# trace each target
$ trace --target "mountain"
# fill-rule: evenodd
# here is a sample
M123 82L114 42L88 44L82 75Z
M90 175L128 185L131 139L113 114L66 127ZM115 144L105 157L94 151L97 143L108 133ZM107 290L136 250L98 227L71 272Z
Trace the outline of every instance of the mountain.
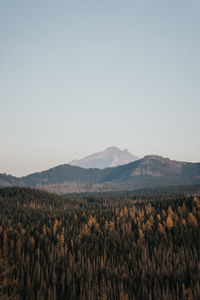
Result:
M20 178L15 177L10 175L4 174L0 174L0 187L5 186L22 186L24 185L24 181Z
M172 185L200 184L200 163L195 163L175 161L155 155L150 155L136 161L121 166L103 169L92 168L88 169L70 165L68 164L61 165L39 173L34 173L24 177L18 178L10 176L4 174L0 174L0 186L22 186L35 187L60 194L74 193L91 192L122 191L128 191L145 188Z
M102 169L112 167L114 167L132 162L138 159L140 159L139 158L131 154L127 149L123 150L118 149L120 148L114 147L110 147L105 150L85 157L85 158L78 160L74 160L70 162L70 164L84 168L97 168Z

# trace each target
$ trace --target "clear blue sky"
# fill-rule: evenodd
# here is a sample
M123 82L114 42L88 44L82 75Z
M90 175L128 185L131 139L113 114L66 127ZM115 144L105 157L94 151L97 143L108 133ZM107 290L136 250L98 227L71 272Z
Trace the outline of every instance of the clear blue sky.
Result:
M0 0L0 171L19 176L51 167L96 152L113 145L123 148L127 148L134 154L142 157L147 154L157 154L177 160L200 161L200 0L195 0L123 0L90 0L79 1L55 0Z

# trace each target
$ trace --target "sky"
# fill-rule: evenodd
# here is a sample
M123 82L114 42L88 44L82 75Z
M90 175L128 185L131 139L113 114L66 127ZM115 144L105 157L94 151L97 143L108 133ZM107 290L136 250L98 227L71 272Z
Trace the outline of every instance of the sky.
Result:
M178 160L200 162L200 0L123 0L90 0L64 1L58 0L0 0L0 172L20 176L43 170L81 158L92 153L101 151L110 146L116 146L122 149L128 148L130 152L139 157L150 154L155 154Z

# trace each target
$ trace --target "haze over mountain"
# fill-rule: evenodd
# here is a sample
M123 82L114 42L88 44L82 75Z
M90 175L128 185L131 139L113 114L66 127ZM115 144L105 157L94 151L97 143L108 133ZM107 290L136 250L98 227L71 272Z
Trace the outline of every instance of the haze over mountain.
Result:
M139 158L131 154L127 149L121 150L119 148L115 147L110 147L105 150L85 157L79 160L74 160L69 163L73 165L85 168L97 168L101 169L123 165L135 161Z
M35 187L60 194L72 193L89 192L122 191L128 191L142 188L164 186L169 185L200 184L200 163L195 163L175 161L155 155L150 155L136 161L121 166L103 169L93 168L88 169L68 164L61 165L39 173L34 173L24 177L19 178L4 174L0 174L0 186L24 186Z

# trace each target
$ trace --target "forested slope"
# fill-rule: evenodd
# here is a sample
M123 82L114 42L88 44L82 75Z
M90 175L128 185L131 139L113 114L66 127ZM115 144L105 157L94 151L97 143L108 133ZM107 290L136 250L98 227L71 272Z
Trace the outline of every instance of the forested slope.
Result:
M34 173L24 177L18 178L4 174L0 174L0 186L22 186L35 187L59 194L90 192L98 192L134 190L143 188L173 185L200 184L200 163L192 163L175 161L159 156L151 155L125 165L111 168L99 169L95 168L87 169L67 164L62 165L40 172Z
M13 296L18 295L20 299L92 299L193 299L200 299L200 198L192 196L156 196L152 198L137 196L109 196L61 197L30 189L9 188L0 190L0 247L1 255L8 260L10 265L14 265L17 270L10 276L17 280L16 284L7 288L4 292Z

